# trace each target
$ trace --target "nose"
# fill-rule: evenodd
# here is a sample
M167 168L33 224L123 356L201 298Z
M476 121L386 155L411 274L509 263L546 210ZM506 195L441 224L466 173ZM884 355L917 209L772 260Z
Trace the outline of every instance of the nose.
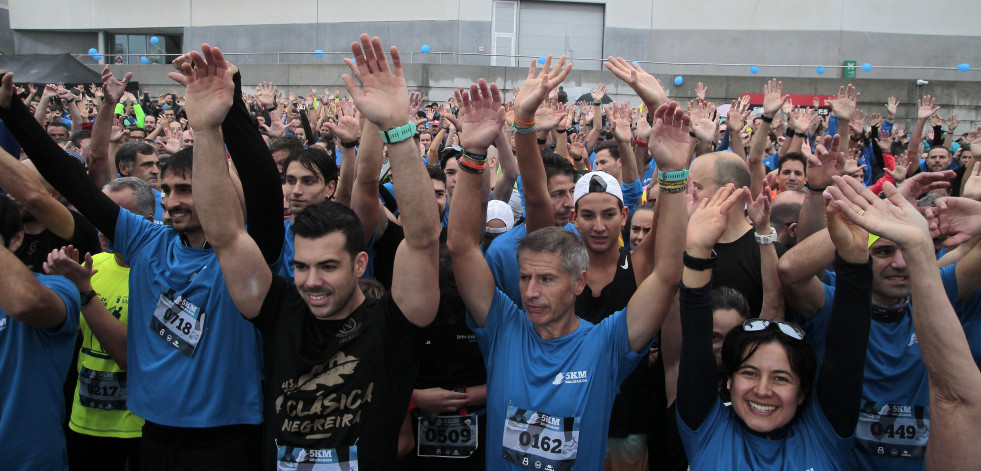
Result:
M756 395L760 397L767 397L772 395L772 387L771 379L767 377L761 377L756 383L753 390Z

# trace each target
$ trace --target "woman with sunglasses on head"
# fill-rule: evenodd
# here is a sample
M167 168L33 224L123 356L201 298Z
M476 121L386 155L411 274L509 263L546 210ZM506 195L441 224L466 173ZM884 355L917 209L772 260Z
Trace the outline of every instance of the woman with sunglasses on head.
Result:
M814 349L804 340L804 332L794 324L764 319L748 319L729 333L722 347L722 369L733 405L726 407L719 398L712 342L711 274L715 259L711 249L725 228L727 211L748 189L736 191L730 184L718 191L710 201L703 200L690 218L681 293L682 347L677 399L678 428L692 469L845 469L857 420L870 318L872 274L865 231L843 220L833 205L826 214L829 229L836 246L837 293L831 313L827 349L817 381L818 361Z

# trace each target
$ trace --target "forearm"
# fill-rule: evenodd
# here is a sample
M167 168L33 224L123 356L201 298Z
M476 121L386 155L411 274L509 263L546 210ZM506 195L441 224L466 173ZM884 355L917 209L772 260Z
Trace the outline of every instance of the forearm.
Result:
M638 180L639 176L637 169L636 160L631 141L626 140L622 142L618 141L618 147L620 154L622 169L622 181L627 184L633 183Z
M839 118L837 132L840 136L839 143L839 147L838 151L844 153L846 156L849 155L848 151L848 147L851 141L850 136L850 120L844 120Z
M700 427L706 416L718 399L717 368L712 348L712 327L713 319L711 297L711 283L692 288L682 286L680 295L682 338L677 387L677 410L680 417L689 428L694 430Z
M42 127L46 125L46 118L47 112L51 97L43 94L34 112L34 118Z
M236 204L228 204L229 201L238 201L238 196L228 170L228 165L225 158L222 132L220 128L213 129L199 129L195 136L195 155L193 161L193 175L198 184L194 196L199 219L209 242L217 250L230 246L239 232L245 229L245 217L240 206Z
M334 195L334 202L350 207L355 176L357 171L356 166L357 164L354 146L349 148L341 145L341 165L339 171L337 186Z
M567 159L571 160L572 158L569 152L568 147L567 138L567 134L563 131L562 133L558 133L558 137L556 141L555 153Z
M75 229L74 220L69 210L48 193L35 173L22 164L5 150L0 147L0 188L6 189L7 194L15 199L21 207L27 211L58 237L67 240L72 238Z
M378 224L380 212L378 183L383 159L383 144L377 127L369 121L365 120L360 145L358 149L356 162L351 162L351 167L355 169L352 173L353 185L350 201L350 206L361 220L364 231L366 245L368 244Z
M395 178L394 183L395 195L399 205L403 230L405 234L405 243L410 247L423 248L436 243L440 232L440 224L429 174L424 166L418 161L418 150L411 138L388 146L389 158Z
M282 222L282 187L277 166L262 137L254 126L247 108L241 97L241 75L237 72L233 78L235 85L232 105L221 125L221 135L225 136L224 145L217 151L224 157L226 147L241 181L245 202L248 233L256 242L262 252L264 260L268 263L273 263L279 258L285 234ZM229 201L240 201L233 188L232 197L215 206L219 209ZM198 136L195 132L195 155L199 150ZM227 166L223 171L227 178Z
M502 170L495 185L493 198L502 201L507 202L510 200L518 174L518 166L506 133L502 132L495 141L495 145L498 151L498 161Z
M517 151L517 160L519 171L522 176L526 210L526 225L529 234L538 229L554 225L554 216L547 188L547 178L534 132L515 135L515 144Z
M315 142L316 135L311 127L310 122L307 116L307 111L301 110L299 113L302 128L304 129L305 135L307 138L307 145Z
M82 118L81 113L78 107L77 101L73 101L67 105L72 125L72 131L74 132L82 129L84 121Z
M731 145L732 152L744 159L747 158L745 146L742 135L737 132L737 133L729 135L729 141Z
M907 177L911 177L919 168L919 164L920 160L919 155L919 146L922 140L923 130L922 129L926 122L926 118L918 118L914 127L907 150L908 162Z
M865 263L848 263L836 255L835 265L837 274L835 294L827 327L826 353L822 363L815 388L816 396L825 415L840 437L849 437L853 432L857 422L870 324L872 280L872 264L870 260Z
M429 164L439 164L439 145L443 140L446 135L447 128L441 127L435 136L430 144L429 149L426 150L427 154L427 160Z
M81 306L81 312L93 334L105 350L122 369L127 369L127 326L111 314L98 298L90 300L87 304ZM88 284L87 288L78 284L80 292L92 290L92 285Z
M835 247L826 228L799 242L778 260L778 273L783 286L792 285L804 282L815 276L819 276L834 260Z
M823 191L816 191L806 188L804 201L798 217L798 241L802 241L808 238L813 234L825 228L826 224L824 214L825 201L823 197Z
M761 267L761 275L763 291L763 303L761 313L759 313L759 317L768 319L783 320L785 316L784 307L784 298L781 284L777 272L778 256L775 248L773 244L765 244L760 245Z
M107 98L99 107L97 117L92 126L92 135L90 143L91 160L89 164L89 176L97 186L101 186L116 176L116 172L114 160L109 152L112 127L114 116L112 110L115 105ZM159 133L160 127L154 132Z
M0 246L0 286L5 287L0 297L0 309L10 317L18 321L35 327L48 328L57 327L65 320L66 308L58 295L40 283L23 263L11 252L4 246Z

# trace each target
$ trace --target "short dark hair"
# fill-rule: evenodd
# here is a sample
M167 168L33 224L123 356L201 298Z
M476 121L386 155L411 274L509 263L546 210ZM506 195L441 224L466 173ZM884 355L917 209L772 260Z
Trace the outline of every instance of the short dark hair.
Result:
M744 319L750 318L750 308L747 300L741 293L727 286L721 286L712 289L712 308L713 312L721 310L734 310Z
M0 237L2 237L4 246L9 246L11 240L17 233L21 231L23 226L22 221L22 217L19 209L11 199L5 196L0 196Z
M575 169L568 159L567 159L547 149L541 152L546 175L546 182L556 175L567 175L574 179L575 179Z
M656 206L656 201L649 201L636 205L635 210L630 214L634 214L638 211L645 210L653 212Z
M426 168L429 175L430 179L442 181L445 185L447 181L445 173L441 167L436 165L427 165Z
M66 124L62 122L59 121L57 122L48 123L47 128L54 127L61 127L65 128L66 132L69 130L69 126Z
M607 140L600 143L594 147L594 154L598 154L600 151L605 150L609 151L610 155L616 160L620 159L619 147L618 143L614 140Z
M792 338L782 332L774 322L768 327L761 331L748 332L738 326L731 331L725 338L721 351L722 371L726 377L731 379L735 373L758 349L760 345L774 342L783 346L788 358L792 371L800 380L800 394L804 401L802 406L807 404L817 371L818 360L814 347L805 341Z
M169 158L158 161L159 174L162 180L164 174L169 172L187 178L191 177L193 166L193 146L188 146L173 154Z
M70 135L69 140L75 148L80 148L82 140L91 138L92 134L91 131L82 129L84 130L75 131Z
M364 231L360 220L353 210L341 204L330 201L323 201L308 206L293 218L292 226L294 234L298 237L312 239L323 237L336 232L341 232L345 237L345 248L353 260L364 248Z
M732 182L736 188L749 187L751 186L752 179L747 165L744 161L730 158L719 157L715 159L714 166L716 182L720 187Z
M310 147L300 151L296 155L292 155L285 160L283 164L283 171L285 174L291 163L296 162L300 163L304 167L319 176L325 184L338 179L338 168L335 160L330 157L326 151L318 147Z
M293 135L288 135L283 137L273 140L269 148L270 153L273 153L284 150L288 151L290 157L294 156L303 150L303 144L300 139Z
M777 167L778 173L782 170L782 168L786 162L791 161L797 161L801 163L806 170L807 164L806 157L802 153L798 152L788 152L783 156L779 158Z
M132 172L136 162L137 154L151 154L155 155L155 151L154 147L141 140L136 142L129 142L122 145L117 151L115 157L115 163L117 172L119 172L121 166L124 166L128 172Z

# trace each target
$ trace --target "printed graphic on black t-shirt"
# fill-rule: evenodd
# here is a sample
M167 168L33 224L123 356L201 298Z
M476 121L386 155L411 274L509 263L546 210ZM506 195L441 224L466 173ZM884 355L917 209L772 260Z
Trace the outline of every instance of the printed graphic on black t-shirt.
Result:
M15 251L15 255L33 272L43 273L43 265L51 251L72 244L82 256L87 253L94 255L102 252L98 238L97 231L92 224L77 212L70 211L74 219L75 231L72 238L68 240L62 239L47 229L38 234L25 234L21 246Z

